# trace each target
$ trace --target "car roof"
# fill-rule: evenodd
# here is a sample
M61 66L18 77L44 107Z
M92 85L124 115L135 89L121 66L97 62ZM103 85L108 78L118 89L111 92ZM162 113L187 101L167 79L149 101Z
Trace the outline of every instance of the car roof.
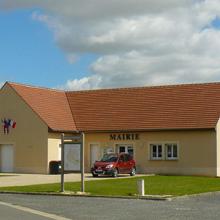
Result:
M106 153L106 155L113 155L117 156L126 155L131 155L128 153L121 152L123 153Z

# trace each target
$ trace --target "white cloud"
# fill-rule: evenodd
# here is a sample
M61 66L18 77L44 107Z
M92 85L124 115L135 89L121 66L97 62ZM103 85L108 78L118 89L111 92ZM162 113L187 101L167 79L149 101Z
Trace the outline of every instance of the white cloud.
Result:
M61 1L55 0L43 0L45 1L29 0L4 0L0 3L0 7L7 9L38 6L44 8L45 14L36 11L32 17L37 21L45 23L54 33L55 40L57 44L66 54L68 61L73 64L78 60L81 54L86 53L93 53L100 56L90 67L92 74L79 79L70 79L63 87L75 90L108 87L134 86L156 84L195 82L220 81L220 66L219 62L220 58L220 29L212 26L212 21L220 16L220 7L219 0L156 0L111 0L107 1L99 0L65 0Z
M178 0L180 1L172 0L156 0L121 0L123 1L113 0L106 1L100 0L61 0L43 0L45 1L37 0L1 0L0 4L0 8L5 9L9 9L29 7L40 7L45 9L57 15L57 14L66 18L73 18L78 21L87 20L87 21L103 19L112 19L112 17L126 17L135 16L148 13L156 13L164 11L167 11L181 7L188 7L192 2L196 2L201 0Z
M84 77L80 79L68 80L65 85L61 86L59 86L60 89L71 90L88 90L96 88L99 88L99 85L101 81L101 78L97 75L93 75L95 76L85 77Z

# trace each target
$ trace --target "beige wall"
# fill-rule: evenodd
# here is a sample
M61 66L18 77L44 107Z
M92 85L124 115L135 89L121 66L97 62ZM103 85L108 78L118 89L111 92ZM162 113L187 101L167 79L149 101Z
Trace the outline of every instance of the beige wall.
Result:
M6 85L0 92L0 101L1 105L0 110L0 119L7 118L12 119L16 121L17 125L15 129L10 129L10 133L8 135L4 134L3 130L1 125L0 134L0 145L5 144L13 144L14 148L14 172L33 173L46 173L48 168L47 148L48 134L48 127L31 109L17 94L10 86Z
M135 150L134 157L137 163L137 168L138 172L145 173L177 174L188 175L201 175L216 176L216 133L214 129L212 130L188 131L181 131L147 132L139 133L139 140L133 141L110 141L110 134L102 133L86 134L85 153L85 163L86 171L88 172L91 166L90 161L90 144L96 143L100 145L101 148L109 146L115 147L116 144L124 143L125 144L132 144ZM179 159L172 161L165 160L157 161L150 160L149 149L149 143L161 143L163 142L177 142L179 146Z
M61 143L61 134L53 133L49 133L48 136L48 163L53 160L59 160L62 158L59 158L59 146Z
M217 146L216 150L217 166L217 176L220 176L220 120L219 118L216 128L216 138Z

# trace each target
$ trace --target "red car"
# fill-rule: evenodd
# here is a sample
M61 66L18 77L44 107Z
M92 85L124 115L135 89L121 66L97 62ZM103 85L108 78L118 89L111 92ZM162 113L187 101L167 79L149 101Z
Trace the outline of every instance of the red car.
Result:
M92 172L93 177L97 177L99 175L110 175L117 178L118 174L129 174L133 177L136 173L136 167L135 162L130 154L125 153L121 153L119 154L105 154L101 160L100 161L96 161L91 169L91 174Z

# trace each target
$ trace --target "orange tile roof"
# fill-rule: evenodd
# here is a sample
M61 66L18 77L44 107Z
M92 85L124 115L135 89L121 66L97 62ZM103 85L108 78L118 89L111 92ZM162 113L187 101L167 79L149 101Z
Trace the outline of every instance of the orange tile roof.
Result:
M215 128L215 127L220 115L220 83L210 83L206 84L195 84L167 86L161 86L118 89L109 89L90 91L68 92L66 94L78 129L83 131L85 130L90 131L97 130L101 131L106 130L143 130L166 129L187 129L210 128Z
M34 112L38 114L41 119L47 124L49 128L55 131L65 131L76 130L76 128L67 99L65 92L63 91L48 89L35 87L13 83L8 83L27 104L31 107Z
M161 86L132 88L110 89L92 90L88 91L66 92L32 87L16 84L9 83L18 93L31 107L48 125L52 130L61 131L108 131L137 130L150 130L173 129L192 129L215 128L220 115L220 83L188 84L183 85Z

